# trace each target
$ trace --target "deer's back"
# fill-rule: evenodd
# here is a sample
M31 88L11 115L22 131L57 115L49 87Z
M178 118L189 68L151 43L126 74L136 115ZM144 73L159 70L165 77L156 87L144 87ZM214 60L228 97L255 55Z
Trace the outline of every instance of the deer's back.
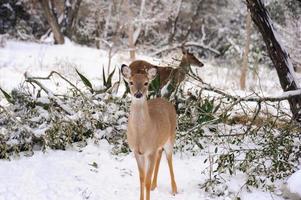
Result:
M137 61L133 61L129 66L132 74L146 74L148 69L155 67L157 68L159 77L160 79L160 88L161 88L165 85L166 85L174 68L170 67L166 67L156 66L152 64L142 60L135 60Z
M157 67L153 65L152 64L142 60L135 60L137 61L133 61L129 66L131 70L131 73L134 74L146 74L148 69L152 68L153 67Z

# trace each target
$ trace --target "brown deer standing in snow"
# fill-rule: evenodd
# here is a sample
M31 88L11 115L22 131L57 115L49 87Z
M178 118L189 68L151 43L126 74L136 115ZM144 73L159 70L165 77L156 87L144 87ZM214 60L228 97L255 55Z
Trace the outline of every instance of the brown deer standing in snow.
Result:
M130 113L128 121L127 136L128 142L131 149L134 153L138 167L140 179L140 200L144 200L144 192L146 188L146 200L150 200L150 190L156 189L157 183L157 178L162 152L165 151L169 167L171 180L172 194L177 194L177 188L174 176L172 160L173 147L175 139L176 125L177 125L176 118L176 112L173 104L162 98L147 100L147 95L149 83L157 76L157 68L150 68L145 70L145 73L133 73L130 67L123 64L120 71L129 85L132 98L130 109ZM153 180L151 179L154 172Z
M132 74L140 73L144 73L151 68L156 67L158 71L158 74L160 82L160 89L161 89L170 81L171 85L174 89L183 81L191 68L190 69L191 65L194 65L199 67L203 67L204 65L202 62L197 59L194 55L183 48L182 49L182 58L179 67L175 68L171 67L162 67L153 65L145 61L141 60L137 60L132 62L129 66Z

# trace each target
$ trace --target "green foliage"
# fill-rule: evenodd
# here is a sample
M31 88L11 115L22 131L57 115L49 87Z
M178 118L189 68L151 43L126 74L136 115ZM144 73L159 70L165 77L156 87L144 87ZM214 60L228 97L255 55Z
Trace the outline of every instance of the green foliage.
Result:
M129 85L125 79L123 79L123 81L125 85L126 90L125 91L122 97L125 98L128 93L130 93L130 90Z
M165 98L170 99L171 96L174 91L175 91L176 87L170 82L169 82L166 87L167 90L167 91L164 95Z
M198 114L199 114L197 122L201 124L206 122L209 121L213 121L211 120L215 119L214 114L218 109L218 106L216 109L214 103L214 99L208 100L210 99L205 99L205 100L201 102L201 103L197 109L198 109Z
M102 72L103 80L103 85L105 88L105 89L101 91L103 92L108 91L112 86L112 79L116 69L116 66L114 69L108 76L108 77L107 79L105 73L104 68L104 66L103 69L103 74ZM119 75L120 77L120 74Z
M88 87L91 93L95 93L94 92L91 82L82 74L76 69L77 74L79 75L82 81L86 87Z
M109 74L108 78L105 83L107 84L103 84L107 87L105 88L110 88L112 85L112 78L115 72L116 68L116 66L113 71Z
M157 76L156 77L149 85L149 93L148 97L151 98L159 97L161 96L160 83L160 78L161 77Z
M215 175L228 174L232 175L237 173L238 171L243 172L247 175L246 186L261 187L273 191L275 186L273 184L275 180L284 178L293 173L297 169L300 156L301 156L301 146L295 141L300 141L301 137L299 133L301 130L293 131L292 126L288 123L285 129L278 130L271 124L267 124L262 127L261 131L253 132L249 135L232 137L226 139L222 139L220 143L232 144L230 148L226 150L221 154L216 154L216 162L218 165L215 171ZM246 145L244 141L248 141ZM253 148L247 147L252 146Z
M14 103L13 98L5 91L1 88L0 89L6 99L9 103Z
M88 138L92 138L93 134L93 130L88 128L85 120L84 122L80 120L71 122L61 122L60 119L56 119L60 121L58 121L53 123L52 127L51 127L45 131L45 135L46 145L51 148L56 149L61 149L65 150L66 146L71 144L75 142L82 142L86 140Z
M86 94L92 101L84 101L75 94L77 98L61 98L60 100L67 106L72 108L75 113L70 115L62 111L56 102L50 99L46 101L44 96L42 102L37 94L40 91L25 90L28 88L22 88L19 90L12 90L11 95L15 103L6 108L10 112L0 112L0 123L1 127L0 138L0 158L7 158L20 152L25 151L33 153L33 148L42 150L47 148L58 149L63 149L76 143L85 144L88 139L92 139L96 141L104 139L115 146L113 150L114 153L129 152L128 146L126 146L124 141L126 117L126 111L128 104L128 99L113 98L110 94L106 93L89 96L90 94ZM38 135L35 134L38 130ZM92 103L93 101L98 103Z
M223 187L228 179L223 178L232 176L242 172L246 175L246 181L244 187L252 186L273 190L273 182L278 179L282 179L291 174L297 169L298 164L298 160L301 156L301 148L297 141L301 141L300 129L296 125L288 123L282 124L280 130L276 125L280 117L259 121L263 124L256 125L251 121L245 124L238 124L234 123L231 117L239 111L238 107L245 112L241 111L243 118L252 120L254 114L242 109L243 104L236 107L233 106L233 101L223 97L215 97L213 98L208 95L203 95L201 91L196 90L185 96L178 95L178 128L175 149L177 151L189 153L193 155L200 154L210 155L204 162L211 166L205 172L210 175L202 186L206 191L212 192L215 195L224 195L223 190L218 190L218 188Z
M206 191L210 191L215 195L224 195L224 190L215 189L226 185L224 177L228 177L243 171L246 176L246 185L273 189L272 183L287 176L297 169L298 161L301 156L300 136L300 127L286 122L276 126L275 125L281 117L274 118L272 114L268 120L261 119L262 124L258 125L252 123L238 124L231 120L231 114L237 114L237 109L244 115L255 119L252 112L248 112L241 108L234 107L232 101L224 97L205 95L202 90L190 91L187 96L180 90L177 96L178 126L176 138L175 150L193 155L202 154L208 158L203 162L209 165L203 172L209 174L208 180L205 180L203 186ZM129 99L115 97L105 90L98 94L85 94L90 101L84 101L75 94L65 98L57 97L67 106L73 109L74 114L68 114L62 111L54 100L50 98L46 101L40 101L40 88L29 89L26 87L19 90L13 90L9 96L15 102L7 108L10 112L0 112L0 123L1 127L0 140L0 158L7 158L22 151L32 152L34 147L42 150L47 148L58 149L65 149L76 142L84 144L89 140L97 141L103 139L107 140L113 147L112 154L128 154L130 150L126 141L126 129ZM111 82L114 71L106 78L104 75L104 81L107 87L111 87ZM34 134L39 127L43 127L43 133ZM156 80L152 89L159 89L158 84Z

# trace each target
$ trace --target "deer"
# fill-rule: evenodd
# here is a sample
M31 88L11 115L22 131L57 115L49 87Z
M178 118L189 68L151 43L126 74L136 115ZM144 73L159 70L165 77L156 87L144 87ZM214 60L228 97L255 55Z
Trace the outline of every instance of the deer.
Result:
M160 89L161 89L171 80L172 80L174 88L175 87L181 83L185 78L188 73L191 69L191 65L194 65L198 67L202 67L205 65L195 57L194 54L190 53L189 51L182 48L182 56L181 61L178 67L176 68L170 67L156 66L152 64L142 60L137 60L132 62L129 66L133 74L138 73L146 73L147 70L151 68L156 67L158 71L158 74L160 82Z
M150 190L154 190L157 186L157 178L162 153L164 150L168 163L171 181L172 194L175 195L177 192L177 187L174 174L172 157L177 123L175 106L164 98L155 98L147 101L147 96L149 84L157 76L158 70L155 66L148 69L143 73L133 73L131 68L124 64L121 67L121 73L129 85L131 97L130 114L129 114L127 130L127 138L129 146L133 153L134 153L138 168L140 181L140 200L144 200L144 196L146 196L146 200L150 200Z

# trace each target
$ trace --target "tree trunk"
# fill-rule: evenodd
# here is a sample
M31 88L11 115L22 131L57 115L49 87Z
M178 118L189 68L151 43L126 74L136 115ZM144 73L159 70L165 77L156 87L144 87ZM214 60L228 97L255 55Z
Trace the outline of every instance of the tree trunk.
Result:
M297 82L291 61L286 51L281 44L278 37L271 20L268 12L264 6L261 0L246 0L249 9L253 20L256 25L261 33L264 41L265 41L269 55L275 67L283 90L287 91L300 89ZM289 98L290 109L293 115L293 119L301 123L301 95Z
M130 54L130 58L133 62L135 59L135 48L133 35L134 33L134 27L132 23L129 24L128 32L129 42Z
M44 13L50 26L54 36L55 42L57 44L64 44L64 37L60 30L60 27L58 23L57 19L54 14L51 10L49 5L49 1L47 0L40 0L41 4L44 11Z
M251 21L252 21L250 12L248 12L246 20L246 36L245 47L243 57L242 67L240 79L240 87L243 91L245 89L246 85L246 79L248 68L248 60L249 50L251 39Z
M135 60L135 52L134 35L134 28L133 19L133 15L130 9L130 0L127 0L125 4L126 4L125 6L127 13L127 29L128 41L130 52L130 58L132 61Z
M142 0L141 2L139 14L138 25L136 29L133 34L133 43L135 46L137 42L142 29L142 23L141 21L143 17L143 12L145 8L145 0Z
M77 17L81 2L83 1L81 0L65 0L64 17L63 25L64 29L64 33L67 37L71 39L72 36L74 31L74 26L76 17Z

